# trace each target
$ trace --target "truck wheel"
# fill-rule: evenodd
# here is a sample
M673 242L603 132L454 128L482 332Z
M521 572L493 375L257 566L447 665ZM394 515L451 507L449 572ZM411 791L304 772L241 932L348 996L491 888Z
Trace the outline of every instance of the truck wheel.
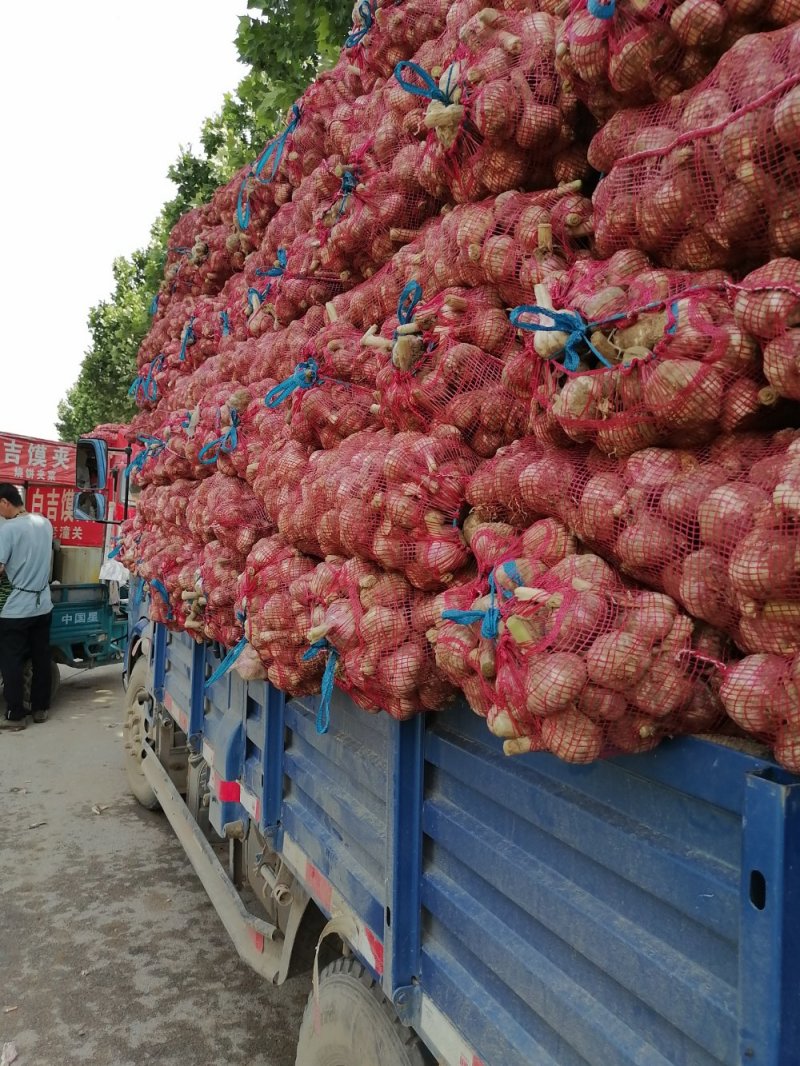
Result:
M125 718L123 726L123 739L125 747L125 766L130 789L133 795L142 806L150 810L158 809L159 803L143 772L142 765L144 741L147 733L146 704L150 697L147 691L148 664L147 659L143 657L136 662L131 672L125 697Z
M313 991L305 1010L300 1030L295 1066L430 1066L434 1061L412 1030L402 1025L380 987L363 965L354 958L342 958L326 967L320 975L319 992L319 1029L315 1027L315 1008Z

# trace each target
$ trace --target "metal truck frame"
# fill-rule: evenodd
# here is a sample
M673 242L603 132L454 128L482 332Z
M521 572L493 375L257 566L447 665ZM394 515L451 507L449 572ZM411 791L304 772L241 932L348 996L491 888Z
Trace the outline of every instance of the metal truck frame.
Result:
M314 1025L313 997L301 1030L297 1066L335 1061L337 979L355 979L380 1008L369 1025L387 1027L380 1057L343 1059L340 1066L405 1066L433 1062L456 1066L794 1066L800 1059L800 781L769 761L708 740L686 738L666 743L652 753L577 767L540 753L511 759L467 705L403 722L363 712L337 689L327 733L317 732L318 698L289 699L266 682L243 682L234 671L212 681L225 650L147 622L144 596L140 617L131 619L125 740L128 774L139 801L162 807L243 960L268 981L284 981L304 922L339 936L346 960L325 969L316 988L321 1010Z

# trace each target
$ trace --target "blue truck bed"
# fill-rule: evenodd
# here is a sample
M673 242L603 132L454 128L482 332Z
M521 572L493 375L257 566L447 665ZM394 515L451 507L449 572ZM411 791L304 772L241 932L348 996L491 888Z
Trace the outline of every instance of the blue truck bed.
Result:
M377 977L405 1023L412 1025L439 1062L451 1066L791 1066L800 1060L800 926L795 917L800 896L799 780L769 762L712 742L690 738L664 744L653 753L576 768L541 753L511 759L467 706L405 723L367 714L336 690L328 733L316 732L316 698L288 700L265 682L245 683L231 672L204 691L205 680L219 663L219 650L156 626L152 647L151 691L211 766L210 820L215 829L251 819L325 913L350 921L352 947Z

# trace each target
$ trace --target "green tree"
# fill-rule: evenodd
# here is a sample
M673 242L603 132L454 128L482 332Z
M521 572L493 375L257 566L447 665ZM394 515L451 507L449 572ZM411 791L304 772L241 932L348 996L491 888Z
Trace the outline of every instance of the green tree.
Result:
M88 323L92 339L77 380L59 404L57 426L61 439L72 440L103 422L128 421L136 409L127 393L136 372L136 353L149 327L149 306L162 278L169 232L184 212L209 200L215 189L257 156L268 139L282 127L285 113L319 71L334 64L351 22L352 0L248 0L248 10L255 14L240 18L236 41L241 60L250 68L234 94L226 94L218 113L204 121L198 149L183 145L167 174L176 186L175 196L165 204L153 226L149 246L114 262L114 288L111 296L90 309Z

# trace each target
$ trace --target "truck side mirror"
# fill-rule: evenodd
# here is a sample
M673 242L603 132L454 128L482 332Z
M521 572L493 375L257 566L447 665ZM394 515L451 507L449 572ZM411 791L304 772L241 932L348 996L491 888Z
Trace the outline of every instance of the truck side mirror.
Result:
M79 492L82 490L101 491L106 488L108 472L108 447L105 441L85 438L78 441L76 449L75 485Z
M87 521L104 521L106 517L106 500L103 494L97 492L86 491L75 493L73 500L73 516L76 520Z

